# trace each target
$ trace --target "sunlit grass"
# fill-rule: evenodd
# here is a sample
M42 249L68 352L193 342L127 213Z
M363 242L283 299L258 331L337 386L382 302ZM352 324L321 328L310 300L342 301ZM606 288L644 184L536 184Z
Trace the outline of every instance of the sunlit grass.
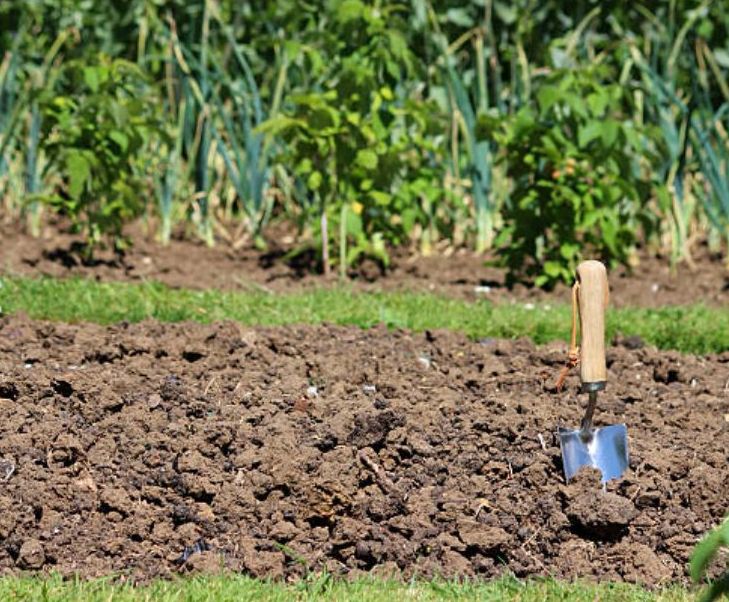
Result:
M400 292L376 293L355 292L347 288L315 290L291 294L276 295L260 292L195 291L169 288L160 284L101 283L82 279L60 280L50 279L0 278L0 311L4 313L25 312L33 318L72 322L87 321L105 324L123 321L137 322L149 318L165 321L191 320L205 323L228 319L251 325L315 324L325 322L366 327L382 323L394 328L406 328L418 331L443 328L463 332L472 337L529 337L538 343L569 339L570 307L565 304L493 304L486 301L470 302L425 294ZM709 353L729 350L729 309L689 305L660 308L622 308L609 310L607 330L610 338L617 334L639 336L647 343L661 348L693 353Z
M120 585L108 580L81 581L77 580L64 581L60 577L40 578L0 578L0 599L6 601L45 600L57 602L85 601L112 602L152 601L159 602L234 602L254 600L263 600L272 602L320 600L364 602L394 600L430 601L457 600L543 602L568 600L578 602L623 602L681 602L694 599L690 591L679 587L650 591L634 585L606 583L602 584L568 583L550 579L523 582L510 578L479 582L420 581L403 582L366 578L350 581L331 579L325 576L312 578L291 584L261 580L236 575L212 577L191 577L170 581L160 581L142 586Z

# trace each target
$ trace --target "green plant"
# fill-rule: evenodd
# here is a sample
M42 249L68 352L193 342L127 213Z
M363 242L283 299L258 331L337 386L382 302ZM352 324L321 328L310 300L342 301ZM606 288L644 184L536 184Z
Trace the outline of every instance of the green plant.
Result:
M133 64L127 61L101 56L97 62L72 61L64 67L58 93L49 93L41 99L44 134L42 146L47 158L47 169L55 171L60 181L58 191L52 194L42 195L41 199L68 217L83 234L86 242L84 257L90 260L95 246L103 242L105 236L110 236L117 251L124 247L123 224L142 214L146 193L142 168L143 160L139 154L151 132L159 131L152 100L148 96L143 73Z
M692 122L692 140L694 151L698 157L704 181L704 186L697 184L696 189L697 195L702 199L705 212L718 235L723 237L729 250L729 136L727 132L729 125L729 102L709 119L704 117L701 121L697 119ZM726 262L729 266L729 254Z
M505 251L504 260L512 259L512 278L537 279L543 286L569 275L576 244L615 262L630 262L634 245L648 245L651 251L670 252L672 263L691 260L692 243L707 237L713 251L726 249L728 210L726 186L727 122L721 106L729 101L729 14L721 2L682 0L633 3L565 3L554 0L481 0L477 2L398 0L265 0L255 3L226 0L134 0L112 3L66 0L3 0L0 4L0 186L4 219L22 219L37 233L44 217L38 199L68 190L69 175L63 162L46 163L47 137L58 130L47 121L48 96L77 94L54 84L55 75L69 76L62 63L97 64L99 54L134 62L155 102L164 134L149 135L121 179L137 182L141 174L155 200L144 211L164 244L176 224L192 224L208 245L219 235L237 247L250 241L265 246L271 220L295 224L298 251L315 247L326 265L337 263L341 271L367 254L385 264L392 246L413 245L424 253L467 246L482 251L495 245L503 249L513 234L517 249ZM579 98L601 96L598 87L622 92L601 113ZM337 131L317 132L316 119L330 109L336 113ZM307 132L295 125L271 125L277 115L307 121ZM564 89L564 97L547 109L544 88ZM556 237L565 235L566 246L555 252ZM586 173L599 164L603 174ZM544 222L544 233L529 233ZM601 127L605 133L585 141ZM518 150L520 141L535 148ZM535 163L520 162L530 154Z
M560 280L570 282L576 265L584 255L598 257L612 265L617 263L628 264L636 244L638 226L651 227L644 201L649 191L649 182L642 180L638 161L642 148L641 134L625 113L623 91L619 85L605 82L608 75L603 68L593 67L580 70L557 70L541 83L536 92L537 106L526 106L502 125L492 119L482 122L482 126L492 131L502 146L508 175L513 180L510 195L502 210L506 226L499 236L500 262L508 268L510 280L535 277L536 285L549 286Z
M427 126L427 105L416 105L406 100L406 89L398 89L400 79L409 72L413 58L400 29L394 28L400 8L396 5L373 7L357 0L348 0L339 5L333 16L338 37L329 36L326 40L337 52L327 51L337 59L324 72L327 88L291 94L283 111L261 125L257 131L282 137L287 146L278 160L293 165L293 173L303 181L312 200L306 204L320 220L319 241L324 273L330 272L330 245L338 229L340 240L338 261L341 271L363 254L374 256L386 264L388 259L383 242L401 235L403 223L411 226L416 219L412 212L396 216L397 205L407 197L398 193L403 183L423 172L426 168L411 140L416 139ZM309 49L312 60L323 60L319 51Z
M25 197L32 197L40 192L42 186L41 175L43 159L40 149L41 115L37 98L43 89L54 84L57 73L54 64L68 37L68 31L61 31L43 55L39 57L39 62L21 61L21 44L27 34L26 27L21 27L0 65L0 196L6 196L5 191L11 187L22 190ZM40 206L35 200L25 205L20 198L8 195L7 209L15 213L26 214L32 235L37 235L39 230Z
M14 129L17 118L16 114L21 108L19 102L20 93L19 60L17 48L13 48L4 56L0 66L0 196L4 197L8 182L10 173L11 153L14 142Z
M710 564L718 555L722 548L729 548L729 515L723 523L703 538L695 548L691 558L690 569L692 578L696 583L701 580ZM720 598L722 594L729 595L729 570L709 585L701 597L702 602L708 602Z
M178 110L182 112L181 118L183 125L178 134L182 136L182 149L186 158L194 189L195 203L192 219L197 222L198 231L208 246L213 246L214 242L210 194L213 182L213 173L212 156L215 151L213 144L213 134L215 127L212 121L212 106L213 84L209 66L210 10L212 0L202 0L202 15L199 26L199 36L191 43L186 45L178 37L176 21L171 20L171 41L176 62L175 66L180 76Z
M653 132L646 142L654 146L653 176L659 213L670 240L671 266L682 260L692 267L691 246L702 206L712 219L713 195L702 193L702 184L696 176L702 172L707 176L704 150L695 144L698 121L715 112L710 97L715 91L725 94L726 84L713 52L708 47L705 36L710 38L714 27L709 2L705 1L695 7L674 1L665 6L656 5L653 12L642 6L639 12L652 24L649 32L642 40L629 35L624 48L624 65L620 80L626 82L634 64L640 77L632 83L637 108L635 122L648 124L645 130ZM612 26L616 35L623 36L627 33L619 23L613 21ZM715 225L717 220L711 220L710 226ZM715 77L709 76L712 69Z
M229 105L225 105L220 93L216 94L215 103L217 115L222 123L223 134L215 130L214 135L229 176L248 222L248 228L258 246L263 247L262 231L272 214L272 198L268 193L270 178L270 161L273 142L255 129L267 118L274 117L279 110L287 69L285 54L279 61L278 75L271 103L265 112L260 90L248 60L229 27L216 15L233 55L236 72L231 73L230 67L224 68L219 62L215 62L215 73L219 80L223 81Z
M454 149L452 161L456 181L460 181L463 175L470 184L469 188L474 202L476 227L476 252L482 252L490 248L493 242L495 205L493 197L492 178L495 148L494 140L480 132L477 126L479 119L487 118L486 100L477 94L477 100L472 102L465 85L453 67L449 65L447 72L452 119L457 127L452 128L452 145ZM462 174L459 165L461 159L455 149L458 145L457 134L460 131L465 142L465 169ZM484 59L480 56L479 72L485 72ZM483 95L484 85L480 84L479 91Z

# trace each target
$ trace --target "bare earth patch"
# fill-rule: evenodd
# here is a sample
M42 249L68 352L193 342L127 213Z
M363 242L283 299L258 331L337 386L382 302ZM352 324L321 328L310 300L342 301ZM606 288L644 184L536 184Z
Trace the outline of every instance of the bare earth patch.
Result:
M159 281L169 286L195 289L264 290L275 292L297 292L313 288L339 284L336 276L329 280L318 274L313 254L304 254L294 259L285 258L292 245L281 244L285 234L272 242L267 254L247 246L236 250L224 242L211 249L200 243L185 239L172 240L169 246L163 247L144 235L139 227L129 229L134 245L121 259L109 251L98 251L94 265L84 265L73 250L80 238L49 228L41 239L30 238L16 227L0 225L0 274L61 277L82 276L104 281ZM404 251L396 251L389 270L383 271L374 262L368 261L351 270L349 283L357 290L403 290L434 293L466 300L487 299L497 302L528 301L569 303L569 289L560 285L552 293L518 284L511 289L505 287L505 270L486 266L486 258L466 251L458 251L449 255L437 254L429 257L413 256ZM613 306L634 306L651 307L701 302L715 307L729 304L729 273L722 259L700 246L696 250L696 268L692 270L685 265L679 265L675 274L671 273L668 259L644 254L638 267L630 274L624 267L610 272L611 300Z
M577 395L577 374L570 377L568 390L557 394L551 386L567 352L562 344L537 347L528 341L469 340L452 332L415 333L338 327L243 328L231 322L212 325L143 323L110 327L58 324L6 316L0 320L0 574L44 569L90 576L116 574L139 580L186 571L216 572L224 568L259 576L294 577L323 567L335 574L460 575L491 577L510 570L518 576L547 575L661 583L686 580L686 561L697 539L726 513L729 476L729 354L700 357L614 346L608 350L609 383L596 416L598 423L628 422L632 463L625 478L602 491L594 474L585 471L573 484L563 484L556 425L578 425L584 398Z

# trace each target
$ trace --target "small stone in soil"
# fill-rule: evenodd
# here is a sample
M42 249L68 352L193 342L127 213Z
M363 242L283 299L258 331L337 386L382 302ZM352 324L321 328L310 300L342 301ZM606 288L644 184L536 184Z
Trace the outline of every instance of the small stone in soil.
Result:
M19 552L17 563L20 568L27 569L40 569L45 562L45 554L41 543L35 539L27 539L22 545Z
M185 546L182 553L179 558L175 559L175 564L183 564L188 561L191 556L195 554L200 554L208 551L211 549L209 545L205 540L201 538L196 541L192 546Z

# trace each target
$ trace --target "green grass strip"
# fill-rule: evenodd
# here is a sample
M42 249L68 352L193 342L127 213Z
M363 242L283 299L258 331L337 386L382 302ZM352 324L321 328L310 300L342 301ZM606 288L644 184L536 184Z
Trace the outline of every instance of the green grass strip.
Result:
M650 592L640 587L626 584L570 584L549 579L524 582L511 578L507 578L486 582L415 581L408 583L365 578L353 581L336 580L325 577L308 578L292 585L256 579L243 576L193 577L171 581L158 581L146 586L117 585L108 580L63 580L58 576L46 578L0 578L0 599L5 601L116 602L148 601L161 602L235 602L259 600L270 602L298 600L377 602L392 600L426 601L473 600L488 601L517 600L521 602L565 601L586 602L641 602L645 601L680 602L694 599L689 591L678 587Z
M405 292L371 293L355 292L346 288L324 289L282 295L259 292L227 292L215 290L197 291L171 288L155 283L103 283L80 279L12 278L0 278L0 313L25 312L33 318L71 322L86 321L107 324L124 320L134 322L149 318L171 322L187 320L207 322L229 319L248 325L318 324L323 322L368 327L381 323L396 328L406 328L418 331L441 328L461 331L472 337L529 337L537 343L568 339L571 320L568 304L493 304L487 301L470 302L431 295ZM658 308L629 308L611 309L608 314L608 338L617 334L636 335L659 348L702 354L729 350L729 309L690 305Z

